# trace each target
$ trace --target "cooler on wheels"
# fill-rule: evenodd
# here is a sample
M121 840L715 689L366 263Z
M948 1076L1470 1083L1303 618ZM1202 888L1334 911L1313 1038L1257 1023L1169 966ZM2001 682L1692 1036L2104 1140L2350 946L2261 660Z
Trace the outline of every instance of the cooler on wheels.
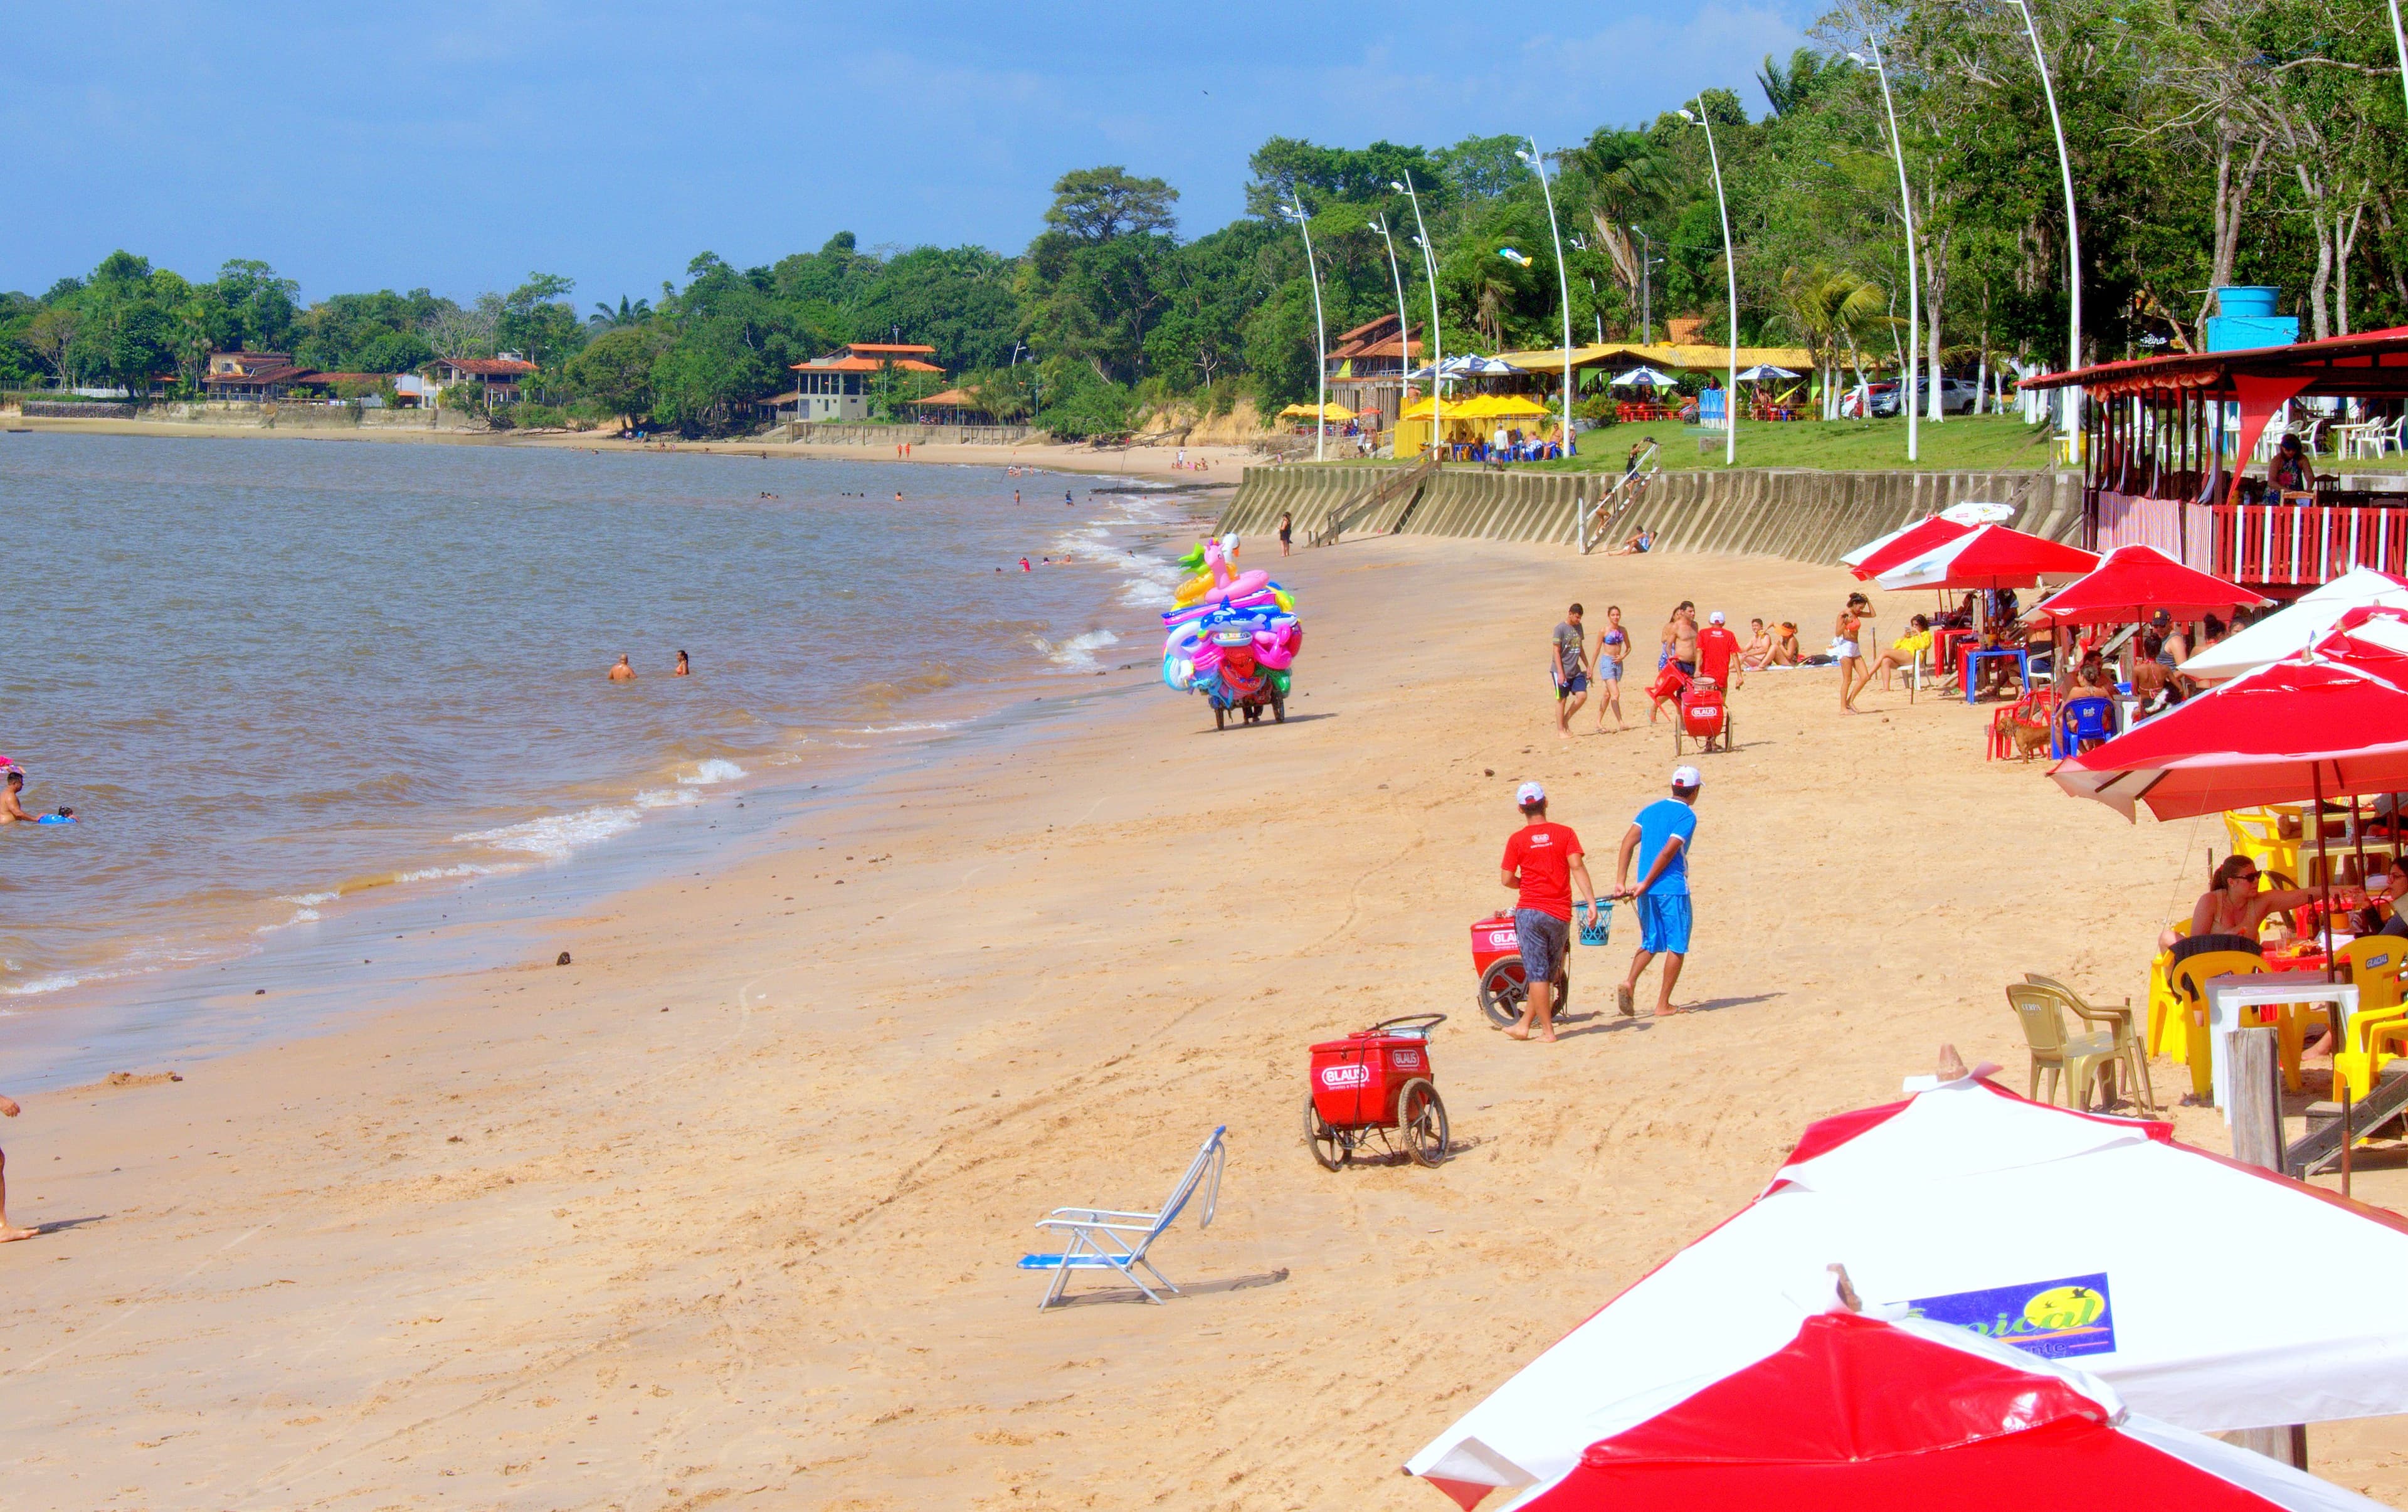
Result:
M1318 1162L1331 1171L1352 1160L1354 1150L1376 1136L1392 1150L1400 1148L1420 1165L1436 1167L1447 1153L1448 1123L1429 1059L1429 1034L1446 1015L1429 1013L1384 1021L1343 1038L1311 1046L1310 1088L1304 1112L1307 1139Z

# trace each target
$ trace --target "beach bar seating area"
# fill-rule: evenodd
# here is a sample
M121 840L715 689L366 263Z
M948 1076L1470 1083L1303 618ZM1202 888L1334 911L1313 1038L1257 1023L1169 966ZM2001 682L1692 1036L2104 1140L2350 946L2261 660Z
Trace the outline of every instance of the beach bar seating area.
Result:
M2397 573L2408 571L2408 474L2377 482L2317 468L2318 445L2332 447L2337 463L2392 455L2408 399L2408 327L2274 347L2171 355L2108 364L2025 381L2025 388L2079 388L2086 396L2085 544L2102 552L2123 544L2148 544L2200 570L2248 586L2280 590L2318 585L2361 565Z

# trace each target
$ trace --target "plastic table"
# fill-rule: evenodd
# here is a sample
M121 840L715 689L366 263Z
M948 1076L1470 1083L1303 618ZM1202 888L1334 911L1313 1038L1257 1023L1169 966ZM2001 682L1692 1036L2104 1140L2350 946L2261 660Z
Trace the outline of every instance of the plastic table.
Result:
M2358 1013L2359 993L2357 985L2313 980L2300 971L2219 974L2201 984L2207 1001L2214 1100L2230 1124L2229 1037L2242 1027L2238 1019L2242 1008L2285 1004L2329 1003L2339 1005L2344 1025Z
M2029 653L2026 647L2000 647L1967 651L1963 659L1963 680L1966 702L1970 705L1976 703L1976 664L1986 658L2011 656L2017 659L2023 687L2028 693L2030 689Z

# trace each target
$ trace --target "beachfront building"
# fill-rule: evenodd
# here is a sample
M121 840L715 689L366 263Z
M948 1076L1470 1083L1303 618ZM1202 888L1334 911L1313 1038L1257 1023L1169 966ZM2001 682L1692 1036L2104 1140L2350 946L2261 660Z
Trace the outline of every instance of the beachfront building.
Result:
M2408 413L2408 326L2272 347L2186 353L2105 364L2022 380L2027 390L2078 389L2084 396L2085 546L2100 552L2133 542L2150 545L2200 570L2282 599L2362 566L2408 576L2408 481L2384 464L2400 456ZM2297 461L2277 461L2286 437L2298 439Z
M795 393L778 396L781 417L805 422L858 422L869 419L871 401L878 392L880 376L891 370L942 375L945 370L928 360L937 353L933 346L904 343L855 343L833 353L791 366L798 376Z
M538 371L538 365L513 353L507 353L493 358L439 358L430 368L437 389L466 384L478 389L486 407L516 403L520 397L522 381Z
M1393 431L1404 404L1404 374L1423 347L1407 329L1399 343L1400 317L1387 314L1340 334L1337 346L1327 353L1326 387L1330 402L1354 411L1366 430Z
M951 388L924 397L906 401L923 425L991 425L996 423L992 414L980 407L972 396L958 388Z

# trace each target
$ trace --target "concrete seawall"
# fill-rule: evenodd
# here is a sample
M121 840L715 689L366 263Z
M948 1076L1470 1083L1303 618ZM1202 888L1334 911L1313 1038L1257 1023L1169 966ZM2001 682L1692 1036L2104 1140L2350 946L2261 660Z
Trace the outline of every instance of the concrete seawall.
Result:
M1770 554L1820 562L1954 503L1977 500L2008 504L2016 510L2014 526L2054 540L2071 540L2080 529L2082 478L2073 471L1840 472L1799 469L1701 470L1660 473L1614 529L1623 536L1643 525L1655 529L1658 550ZM1400 533L1575 544L1575 507L1597 497L1612 474L1504 473L1447 469L1354 526L1349 534ZM1283 511L1293 514L1299 541L1336 507L1363 497L1394 468L1287 467L1248 468L1218 529L1250 535L1270 534Z

